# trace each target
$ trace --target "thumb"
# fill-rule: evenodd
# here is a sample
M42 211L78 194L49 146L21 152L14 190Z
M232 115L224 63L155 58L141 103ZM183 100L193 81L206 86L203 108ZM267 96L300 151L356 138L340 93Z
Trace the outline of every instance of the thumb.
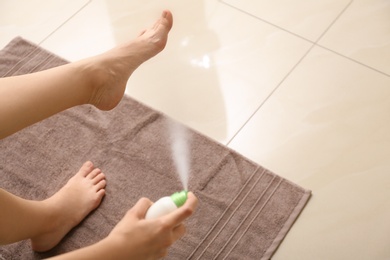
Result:
M138 201L131 209L129 213L130 213L136 217L138 219L144 219L147 211L149 208L153 203L149 199L145 198L142 198L138 200Z

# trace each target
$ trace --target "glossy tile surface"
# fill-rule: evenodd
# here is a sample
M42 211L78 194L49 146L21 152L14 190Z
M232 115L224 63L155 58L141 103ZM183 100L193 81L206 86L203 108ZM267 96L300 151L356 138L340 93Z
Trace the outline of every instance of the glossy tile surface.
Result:
M223 143L231 139L250 116L310 47L309 43L297 37L241 13L216 1L185 1L169 1L175 22L166 49L154 59L146 63L134 73L128 84L127 93L132 96L197 130ZM71 60L96 53L116 44L132 38L159 15L164 6L161 2L151 1L143 6L130 1L127 5L121 1L94 1L41 45L48 49ZM91 28L99 28L99 31L91 31Z
M252 15L267 22L312 41L316 42L319 38L333 22L343 11L352 0L323 0L319 1L303 0L294 1L288 0L276 0L272 1L264 0L223 0L221 1L249 15Z
M390 194L390 78L319 47L315 47L229 145L264 166L313 191L313 197L273 259L384 259L389 256L390 212L389 198Z
M0 48L2 48L12 39L17 36L21 36L35 43L39 43L47 37L70 18L79 10L83 8L90 1L84 0L74 0L70 1L64 0L58 0L54 1L48 0L16 0L18 1L0 0Z
M353 59L387 74L390 75L390 22L390 1L386 0L355 0L348 9L324 36L319 43L324 46Z
M315 259L390 259L390 144L390 41L389 0L329 0L317 1L299 0L295 1L281 0L131 0L52 1L38 0L26 1L0 0L0 45L4 45L16 35L20 35L71 61L97 54L137 36L144 28L152 25L163 9L170 9L174 15L174 23L166 49L138 69L129 81L126 93L222 143L278 174L312 191L313 196L272 259L310 260ZM19 8L21 1L24 8Z

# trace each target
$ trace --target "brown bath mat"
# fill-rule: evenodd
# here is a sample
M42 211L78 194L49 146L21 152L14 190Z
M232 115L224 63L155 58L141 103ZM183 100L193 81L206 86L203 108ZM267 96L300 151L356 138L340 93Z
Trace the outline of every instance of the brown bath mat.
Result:
M167 116L125 96L117 108L108 112L102 112L89 105L72 108L25 129L0 141L0 187L22 197L37 200L45 199L59 189L79 168L86 160L90 160L106 174L107 182L106 195L100 207L91 214L78 226L69 233L58 246L49 252L42 254L33 253L27 240L0 248L0 259L39 259L76 249L97 242L106 236L125 213L140 197L147 197L154 200L182 189L171 155L171 143L168 134L167 122L171 121ZM199 199L199 206L196 212L187 222L187 235L172 246L167 259L269 259L278 247L310 197L310 192L282 178L224 146L192 130L187 130L191 143L190 150L191 160L189 189L195 193ZM17 37L0 52L0 77L36 72L68 62L24 39Z

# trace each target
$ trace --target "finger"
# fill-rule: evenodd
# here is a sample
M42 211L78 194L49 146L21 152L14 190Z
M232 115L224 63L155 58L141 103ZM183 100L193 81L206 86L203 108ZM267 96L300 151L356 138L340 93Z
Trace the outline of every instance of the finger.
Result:
M187 198L188 196L187 202L189 199L192 205L193 205L194 209L195 210L198 204L198 200L196 196L195 196L191 191L187 193Z
M173 229L173 238L175 242L177 240L184 236L185 232L186 234L186 229L185 225L181 224L178 225L178 226Z
M133 214L136 218L140 219L144 219L146 213L149 208L153 203L149 199L145 198L141 198L130 210L131 214Z
M168 250L167 249L164 249L160 250L161 251L157 254L157 258L159 259L164 258L168 255Z
M172 226L176 226L183 222L185 219L192 215L196 208L198 203L198 201L194 194L192 192L188 192L187 196L187 200L185 204L178 209L171 213L164 216L166 223Z

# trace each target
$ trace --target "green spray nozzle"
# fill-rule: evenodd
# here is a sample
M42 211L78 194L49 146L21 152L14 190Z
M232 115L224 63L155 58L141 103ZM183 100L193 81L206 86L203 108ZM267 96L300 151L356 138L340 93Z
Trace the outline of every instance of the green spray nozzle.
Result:
M170 196L172 200L178 208L179 207L180 207L186 202L187 198L188 191L186 190L182 190L184 191L176 192Z

